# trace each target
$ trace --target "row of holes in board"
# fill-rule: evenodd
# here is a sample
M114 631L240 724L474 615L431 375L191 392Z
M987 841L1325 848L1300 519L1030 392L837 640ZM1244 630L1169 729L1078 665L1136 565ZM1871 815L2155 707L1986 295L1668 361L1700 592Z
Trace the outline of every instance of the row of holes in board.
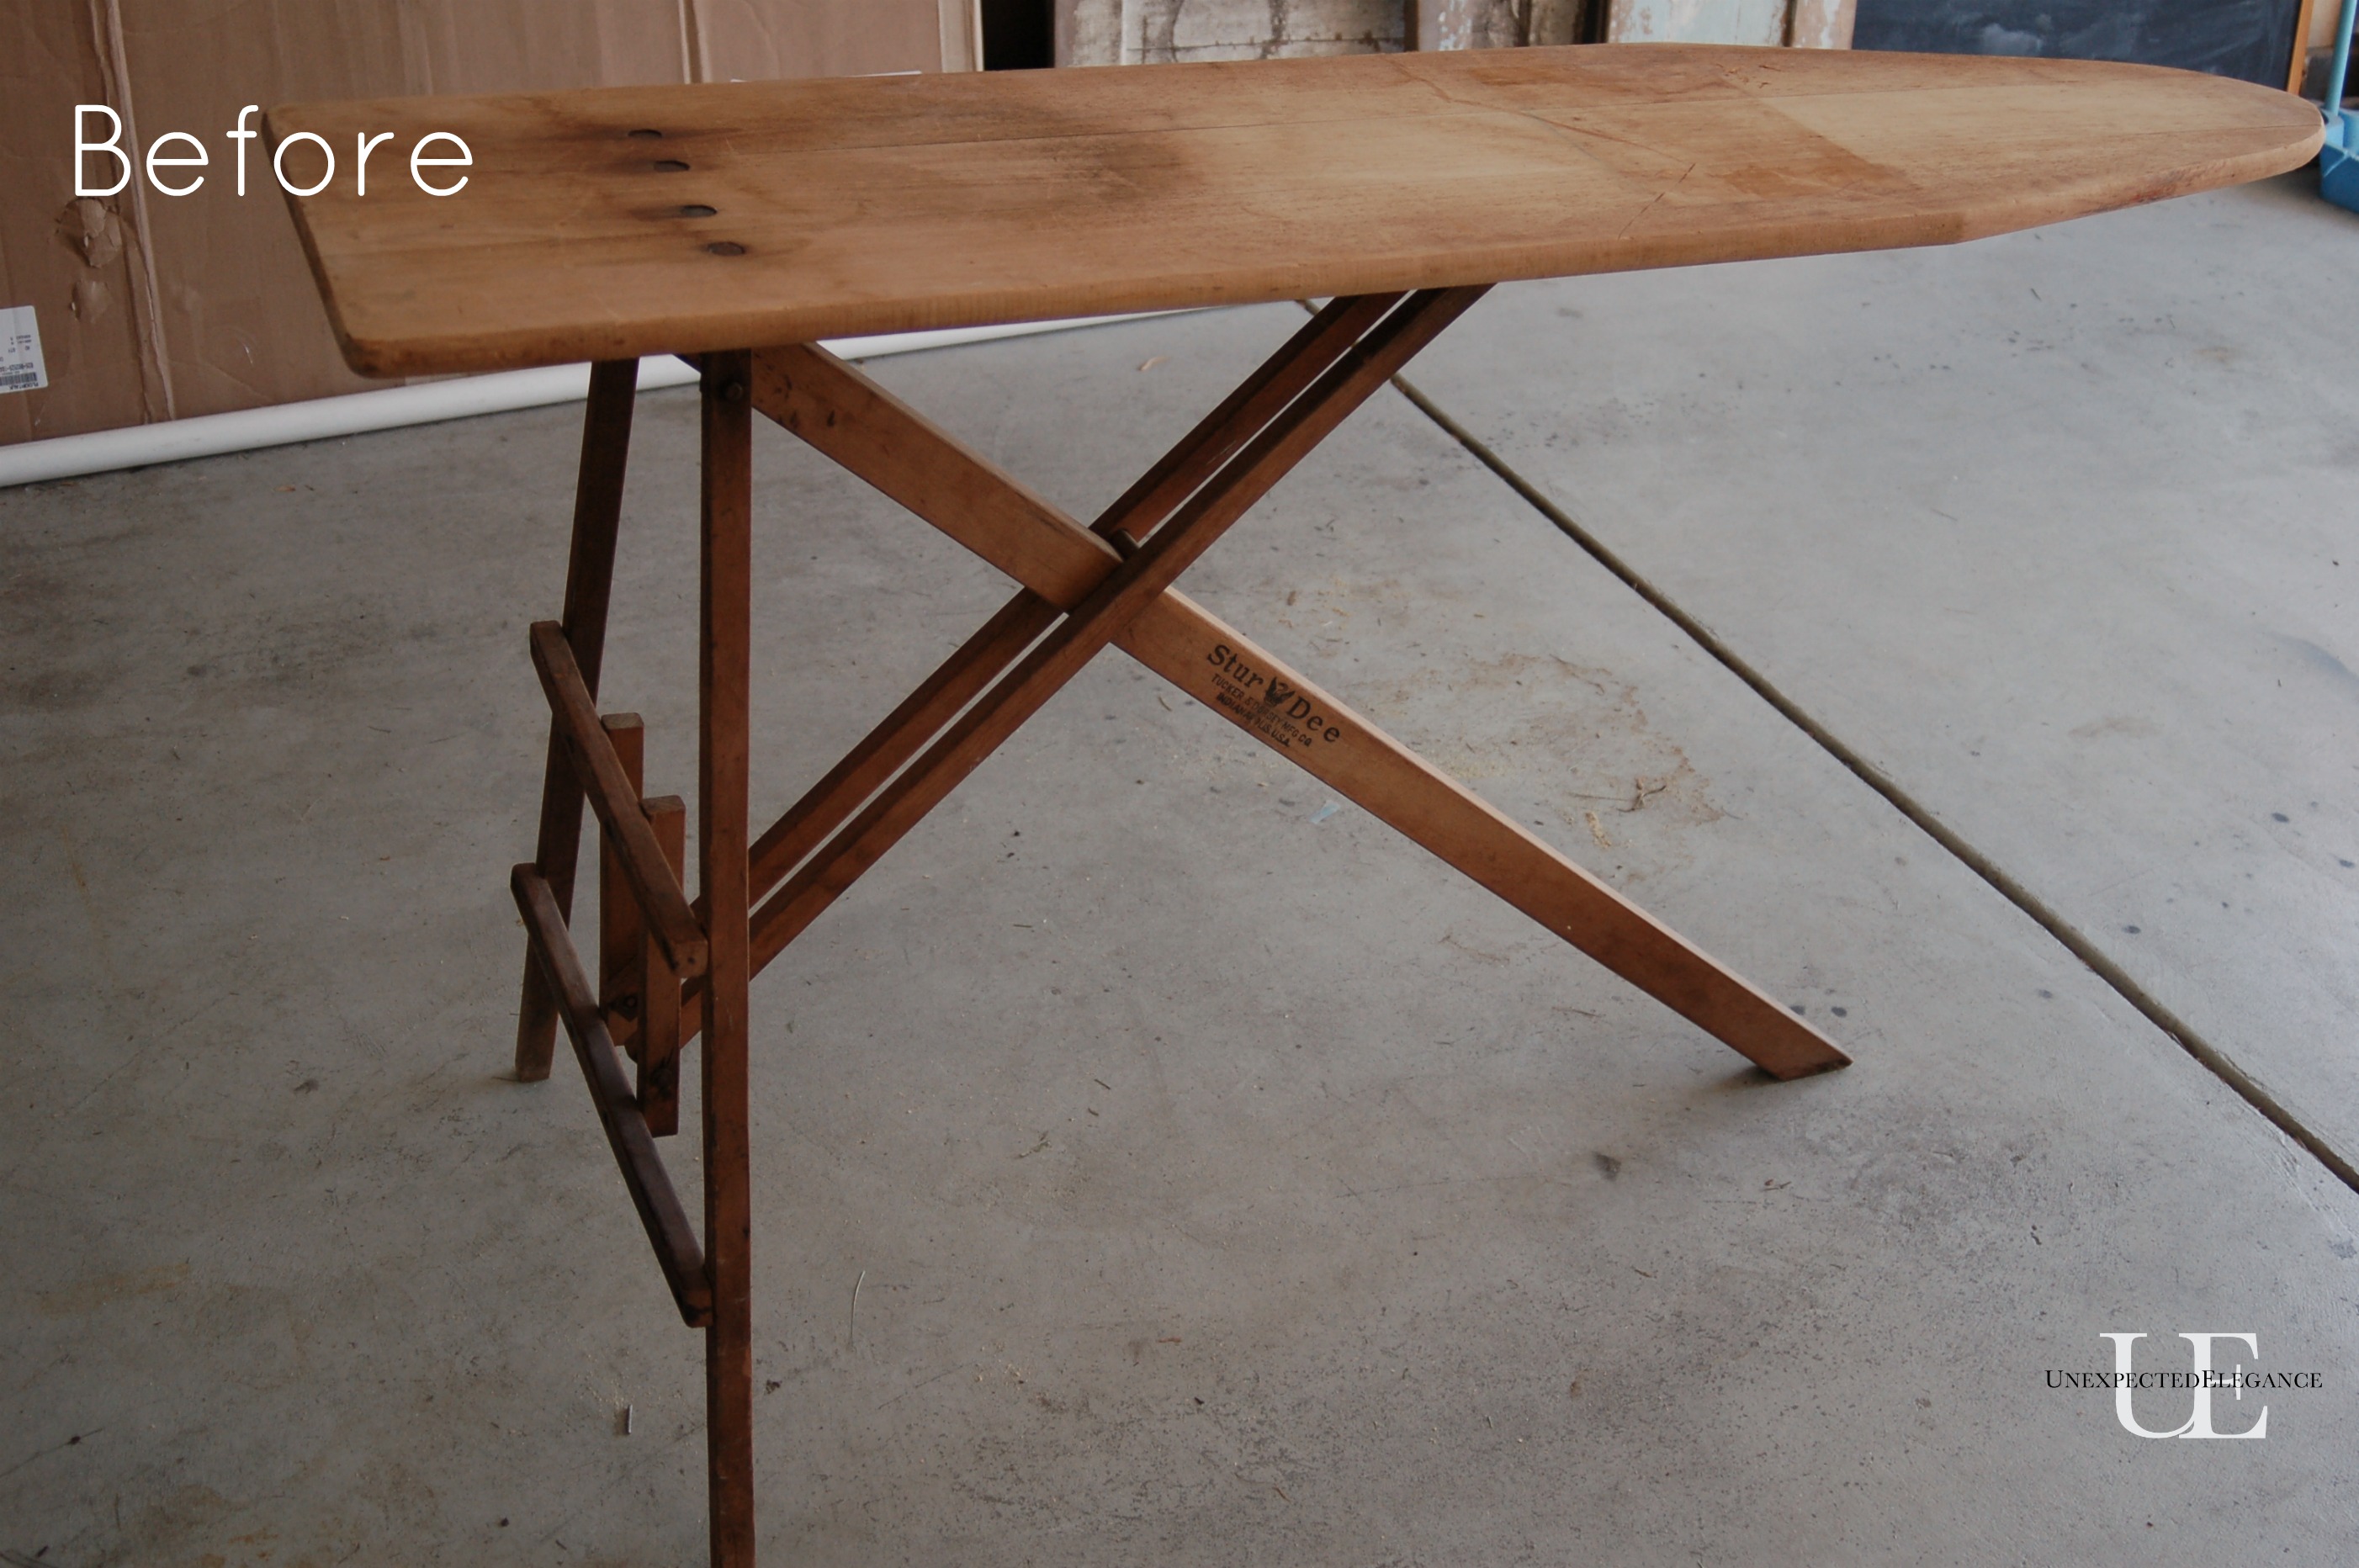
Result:
M723 240L707 244L704 248L710 254L726 256L744 255L746 247L735 242ZM677 212L679 217L699 219L717 216L717 209L706 204L691 203L681 206ZM652 168L660 172L686 172L690 167L686 161L675 158L656 159ZM663 132L654 129L638 129L626 133L630 138L639 140L661 139Z

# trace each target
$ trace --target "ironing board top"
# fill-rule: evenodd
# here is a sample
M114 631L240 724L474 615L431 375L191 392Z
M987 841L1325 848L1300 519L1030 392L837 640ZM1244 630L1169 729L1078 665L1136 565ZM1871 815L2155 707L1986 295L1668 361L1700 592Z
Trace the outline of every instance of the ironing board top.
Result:
M313 104L273 109L270 136L313 132L339 153L338 177L318 196L288 199L345 357L364 375L422 374L759 345L875 332L1375 291L1957 241L2265 176L2304 163L2321 143L2320 115L2296 97L2236 81L2121 63L1642 44L693 86ZM438 130L463 136L473 154L458 195L429 197L408 176L408 148ZM348 169L356 135L393 131L357 196Z

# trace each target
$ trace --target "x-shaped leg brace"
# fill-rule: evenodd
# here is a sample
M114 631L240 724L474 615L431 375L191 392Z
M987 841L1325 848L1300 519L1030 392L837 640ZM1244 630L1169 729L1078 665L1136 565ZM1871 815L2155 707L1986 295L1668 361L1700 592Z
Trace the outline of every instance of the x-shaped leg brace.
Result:
M564 1020L628 1186L685 1321L707 1328L714 1562L751 1563L752 1524L745 1094L745 985L1109 642L1780 1079L1845 1066L1849 1059L1813 1028L1409 751L1172 586L1191 562L1484 290L1470 288L1336 299L1086 528L817 346L704 356L700 899L686 899L679 800L641 799L636 720L598 716L594 702L635 368L601 365L593 376L564 622L535 626L531 650L555 716L538 857L513 876L530 944L516 1054L520 1079L547 1076L556 1020ZM1021 583L1022 590L766 833L745 843L750 405ZM651 1140L677 1127L677 1055L705 1032L706 1249L699 1247ZM584 799L601 824L601 985L594 994L566 927ZM617 1059L617 1039L639 1068L635 1087Z
M1153 574L1158 592L1115 598L1127 540L1188 528L1191 560L1203 525L1184 514L1155 531L1177 500L1296 396L1295 440L1260 440L1268 454L1246 475L1189 508L1224 528L1481 290L1417 295L1385 316L1398 296L1343 300L1332 305L1092 527L1086 529L841 361L812 346L767 351L755 355L755 407L1027 588L755 845L754 885L786 884L754 913L756 967L788 944L832 899L1106 640L1780 1079L1845 1066L1849 1059L1816 1029L1473 794L1169 583L1176 570ZM990 745L960 748L955 776L888 797L814 857L818 840L1062 613L1072 615L1065 648L1016 719L971 724ZM1399 334L1367 349L1354 347L1371 317L1399 323Z

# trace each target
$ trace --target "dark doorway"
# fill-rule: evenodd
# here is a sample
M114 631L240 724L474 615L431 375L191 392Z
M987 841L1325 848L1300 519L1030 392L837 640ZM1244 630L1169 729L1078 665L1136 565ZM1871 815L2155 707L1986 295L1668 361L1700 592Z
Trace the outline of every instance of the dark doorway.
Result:
M2286 84L2300 0L1859 0L1854 44L1855 49L2125 60L2191 69L2277 87Z
M993 71L1048 68L1054 64L1054 30L1051 0L980 0L984 69Z

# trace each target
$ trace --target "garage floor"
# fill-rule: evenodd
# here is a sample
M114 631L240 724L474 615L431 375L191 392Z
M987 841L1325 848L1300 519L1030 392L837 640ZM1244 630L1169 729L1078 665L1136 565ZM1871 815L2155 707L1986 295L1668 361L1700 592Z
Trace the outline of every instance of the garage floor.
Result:
M1826 1029L1859 1058L1849 1073L1781 1086L1109 652L756 985L757 1444L768 1557L808 1563L2342 1563L2359 1519L2359 1198L2058 942L1401 396L1384 393L1190 574L1190 590ZM0 493L0 863L8 1136L0 1139L0 1560L14 1564L692 1563L703 1554L700 1339L679 1325L575 1078L520 1088L506 1073L520 942L504 874L529 847L543 718L523 627L557 608L578 409L556 408ZM2355 231L2292 180L1961 248L1503 288L1411 369L1417 386L1487 451L2348 1160L2359 1158L2358 322L2328 308ZM774 430L758 437L756 815L790 800L1005 596L993 572ZM1089 515L1301 319L1268 306L877 361L877 376L1070 508ZM652 788L692 793L693 394L643 397L605 698L649 720ZM2215 1398L2213 1425L2266 1440L2181 1448L2125 1432L2107 1391L2049 1387L2049 1369L2110 1370L2108 1331L2139 1331L2138 1370L2189 1369L2187 1332L2234 1331L2216 1365L2320 1376L2321 1387ZM2186 1422L2191 1395L2148 1391L2131 1413L2158 1432Z

